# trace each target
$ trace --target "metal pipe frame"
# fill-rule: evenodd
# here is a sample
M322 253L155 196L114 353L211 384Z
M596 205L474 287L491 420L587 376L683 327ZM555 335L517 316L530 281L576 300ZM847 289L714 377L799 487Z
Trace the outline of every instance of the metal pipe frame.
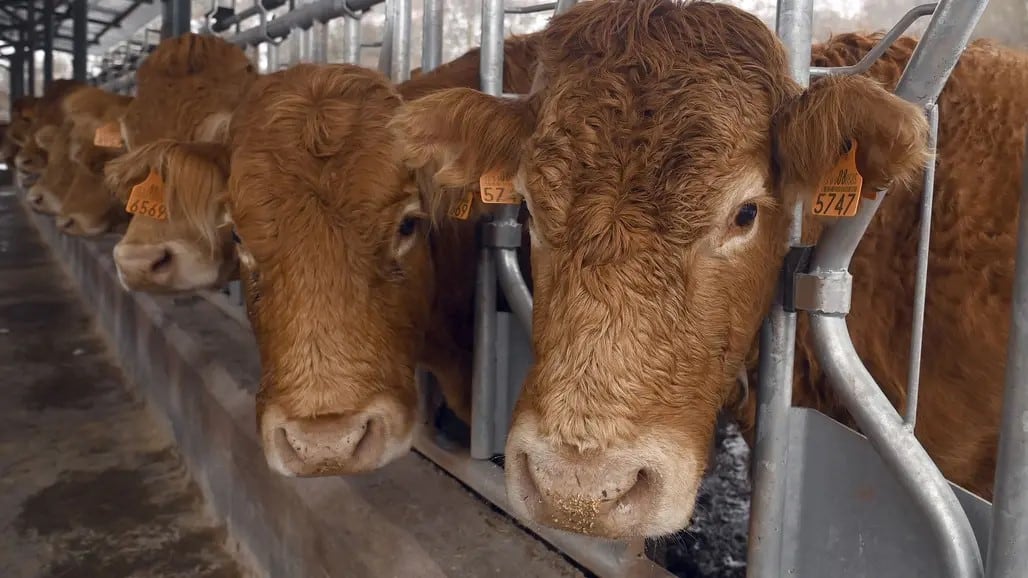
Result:
M759 377L757 391L758 406L752 467L753 478L747 559L749 578L777 578L781 573L782 535L788 462L788 441L789 409L792 404L793 370L797 313L785 309L784 283L779 283L779 291L761 330L760 338ZM788 52L791 76L802 86L808 86L811 53L813 0L778 0L775 30ZM790 246L796 246L800 243L803 216L801 200L792 207L793 220L789 235Z
M442 62L442 51L444 27L444 0L424 0L423 19L423 31L422 72L426 73L440 66Z
M992 525L986 568L988 578L1020 578L1028 566L1028 548L1024 545L1028 532L1028 456L1028 430L1024 426L1024 417L1028 412L1028 210L1023 209L1028 206L1028 133L1026 133L1024 163L1020 204L1018 242L1012 303L1012 316L1009 335L1004 394L992 515Z
M19 50L10 56L9 80L10 92L10 96L12 101L25 95L24 88L24 57L22 52Z
M73 79L80 82L85 82L87 78L87 57L88 35L88 9L87 0L71 0L72 4L73 30Z
M940 547L939 559L949 576L962 578L981 577L983 573L981 554L967 518L948 483L861 362L853 346L843 312L810 311L809 315L816 352L830 383L862 431L877 449L883 460L910 494L913 502L924 514L930 530ZM958 60L987 4L987 0L942 0L909 62L897 86L896 94L906 100L924 106L934 103ZM817 288L823 294L837 290L832 285L850 285L847 269L857 246L885 195L880 193L877 199L863 203L857 215L827 229L815 250L812 263L812 275L822 278L832 277Z
M270 38L280 38L288 35L293 29L310 27L312 23L317 21L324 22L345 14L369 9L384 0L319 0L281 15L267 23L266 31L259 26L247 29L235 35L227 36L226 40L238 45L258 44L266 41Z
M27 89L27 94L32 95L36 95L36 74L35 51L37 46L36 29L36 18L35 1L26 4L25 11L26 18L25 23L26 28L22 32L25 41L26 59Z
M535 5L517 6L513 6L504 8L504 12L508 14L525 14L542 12L554 10L557 6L557 2L549 2Z
M391 0L394 24L393 28L390 76L394 83L402 83L410 78L411 9L412 5L411 0Z
M54 78L54 63L53 59L54 45L54 0L44 0L43 17L43 40L44 60L43 64L44 84L44 90L49 87Z
M378 70L392 79L392 61L394 17L392 6L394 0L385 0L385 18L380 46L378 65Z
M932 3L917 6L906 12L903 16L863 58L854 65L839 67L810 67L810 77L817 78L828 76L836 76L861 74L867 71L906 30L915 22L922 17L933 14L938 4Z

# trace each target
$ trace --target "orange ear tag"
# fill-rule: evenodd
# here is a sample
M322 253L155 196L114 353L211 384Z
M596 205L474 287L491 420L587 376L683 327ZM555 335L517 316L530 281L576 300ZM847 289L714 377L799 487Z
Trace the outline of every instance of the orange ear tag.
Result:
M448 214L454 218L462 220L467 220L469 216L474 197L474 193L473 190L468 190L462 200L456 205L452 207Z
M857 141L851 138L851 145L848 151L843 155L832 169L823 177L817 188L811 209L812 215L842 218L850 218L857 214L860 202L863 178L857 170L856 161Z
M146 216L159 220L167 220L167 210L164 200L164 184L158 172L152 169L149 176L143 181L133 187L126 205L126 211L133 214Z
M491 204L504 204L517 205L521 203L521 196L515 192L513 183L511 179L504 176L497 170L493 170L483 174L480 178L480 195L483 202Z
M119 123L113 121L97 128L94 134L94 138L93 145L105 148L121 148L123 144Z

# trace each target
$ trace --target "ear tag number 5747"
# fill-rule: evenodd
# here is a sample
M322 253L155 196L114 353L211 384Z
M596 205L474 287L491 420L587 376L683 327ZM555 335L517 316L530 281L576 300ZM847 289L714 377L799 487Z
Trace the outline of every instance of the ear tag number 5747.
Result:
M856 162L857 141L851 138L849 149L839 160L831 170L822 177L815 194L814 201L811 207L812 214L818 216L850 218L856 215L859 207L863 182L863 178L857 169Z

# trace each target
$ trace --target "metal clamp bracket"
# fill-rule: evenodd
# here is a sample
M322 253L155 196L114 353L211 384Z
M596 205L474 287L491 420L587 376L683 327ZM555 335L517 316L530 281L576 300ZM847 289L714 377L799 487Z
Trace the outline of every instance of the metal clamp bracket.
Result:
M799 275L806 272L809 266L813 249L813 245L793 245L785 257L781 275L780 293L784 310L790 312L796 312L795 299L795 286Z
M797 310L812 311L827 315L845 316L850 310L852 291L852 275L846 270L829 270L810 273L800 273L796 275L794 283L793 304Z

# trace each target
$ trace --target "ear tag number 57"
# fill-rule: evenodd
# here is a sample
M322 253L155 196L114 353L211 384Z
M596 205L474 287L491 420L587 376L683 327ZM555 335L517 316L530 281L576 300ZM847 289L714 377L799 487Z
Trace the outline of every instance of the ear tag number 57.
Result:
M835 165L821 180L816 191L811 209L812 215L840 218L849 218L855 216L859 208L863 179L856 166L856 155L858 143L855 139L851 139L849 150L839 159Z

